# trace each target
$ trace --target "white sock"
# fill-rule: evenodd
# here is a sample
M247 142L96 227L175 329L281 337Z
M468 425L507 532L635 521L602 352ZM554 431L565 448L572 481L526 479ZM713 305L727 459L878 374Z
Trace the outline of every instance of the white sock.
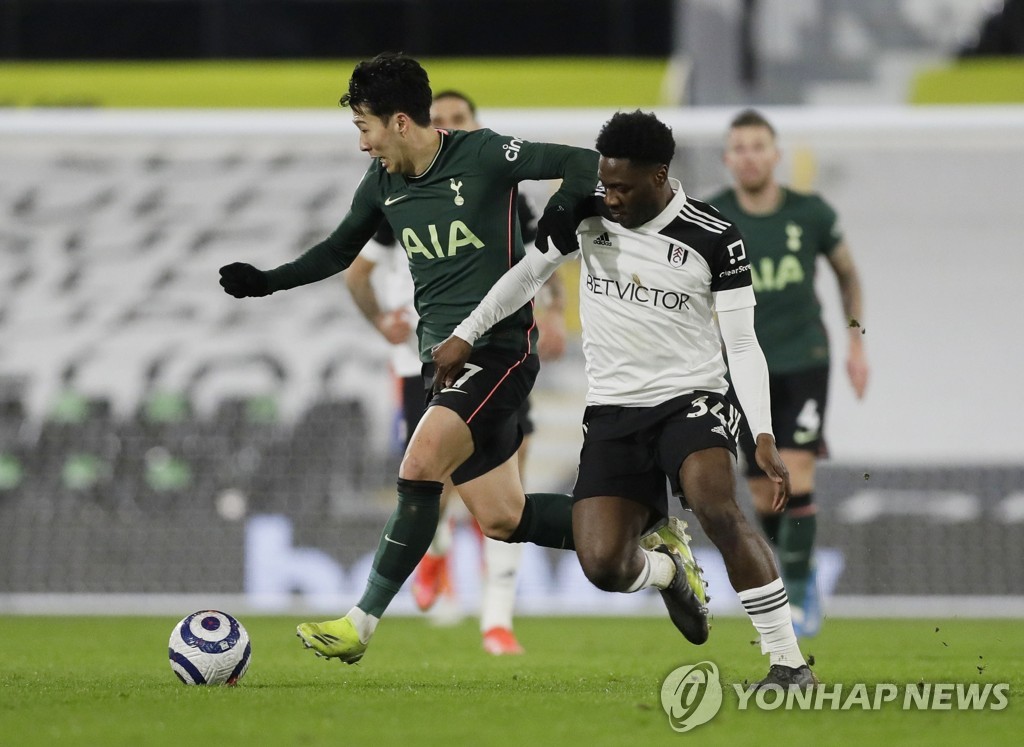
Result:
M357 607L353 607L346 615L352 622L358 634L361 643L366 644L370 639L374 633L377 626L381 619L369 614Z
M666 588L671 584L676 572L676 566L670 557L663 553L639 548L644 557L644 566L641 572L631 585L626 589L624 593L632 593L645 588L654 587L660 589Z
M781 577L764 586L741 591L738 594L743 606L760 636L762 654L769 653L771 665L779 664L793 668L798 668L806 663L799 649L793 626L790 604Z
M496 627L512 629L512 623L515 600L517 575L523 550L523 544L503 542L485 537L483 541L483 548L484 573L481 604L480 627L482 633Z
M446 508L439 518L437 528L433 539L427 551L428 554L438 557L442 557L446 555L451 547L453 540L453 526L454 520L450 515L450 509Z

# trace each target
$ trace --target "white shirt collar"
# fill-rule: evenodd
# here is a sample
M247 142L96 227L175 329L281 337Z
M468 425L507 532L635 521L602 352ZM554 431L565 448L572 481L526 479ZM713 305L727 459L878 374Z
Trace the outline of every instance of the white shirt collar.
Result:
M637 229L644 232L658 233L672 222L683 208L687 202L687 196L684 191L681 184L677 179L669 177L669 184L675 194L673 198L662 212Z

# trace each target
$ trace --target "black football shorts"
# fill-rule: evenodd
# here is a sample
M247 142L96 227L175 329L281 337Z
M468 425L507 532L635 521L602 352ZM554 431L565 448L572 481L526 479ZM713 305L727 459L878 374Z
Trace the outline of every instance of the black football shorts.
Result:
M452 473L452 481L456 486L482 475L507 461L517 450L523 438L523 429L519 419L521 410L529 395L539 371L539 360L537 354L525 354L488 346L473 351L461 375L453 384L432 395L427 406L443 406L456 412L470 428L475 448L474 453ZM424 386L429 390L431 386L435 367L431 362L423 367Z
M792 449L812 452L820 457L827 456L827 448L824 437L824 432L829 376L829 367L825 366L801 371L781 374L771 374L769 378L772 416L772 426L778 449ZM764 473L757 464L755 458L755 442L745 418L742 423L739 441L745 463L746 477L765 477ZM735 391L732 387L729 392L730 402L739 407Z
M678 475L683 462L691 453L709 448L723 447L735 454L740 415L721 393L698 391L685 394L653 407L625 407L609 405L587 406L584 415L584 437L577 480L573 490L573 498L578 501L592 496L613 496L627 498L649 505L662 515L667 515L666 478L674 494L683 497Z

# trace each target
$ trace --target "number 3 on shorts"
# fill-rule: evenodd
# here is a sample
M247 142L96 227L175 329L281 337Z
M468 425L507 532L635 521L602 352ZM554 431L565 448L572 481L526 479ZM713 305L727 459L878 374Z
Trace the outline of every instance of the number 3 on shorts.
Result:
M715 402L710 409L707 404L707 396L701 396L694 399L692 403L692 409L686 413L686 418L699 418L709 413L715 417L735 436L738 428L739 420L739 412L735 407L728 406L729 415L728 420L722 412L727 406L725 402Z

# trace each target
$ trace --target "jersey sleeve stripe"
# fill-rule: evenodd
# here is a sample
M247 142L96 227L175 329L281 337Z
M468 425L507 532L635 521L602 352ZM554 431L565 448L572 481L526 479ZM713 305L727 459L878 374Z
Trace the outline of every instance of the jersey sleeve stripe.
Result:
M720 226L724 229L730 225L730 221L724 218L713 209L706 209L712 207L705 203L696 201L691 198L687 200L683 207L702 217L712 223Z
M702 212L696 210L687 203L679 212L679 217L684 220L695 224L713 233L721 234L728 228L729 224Z
M509 196L509 207L507 217L507 265L510 269L514 263L514 255L515 247L514 232L517 204L517 190L514 186L510 191Z

